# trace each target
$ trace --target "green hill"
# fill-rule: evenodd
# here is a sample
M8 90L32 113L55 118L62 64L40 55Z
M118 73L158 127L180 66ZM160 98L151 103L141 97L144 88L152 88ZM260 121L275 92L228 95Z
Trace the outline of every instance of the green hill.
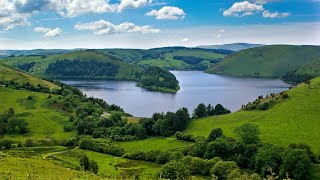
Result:
M320 135L320 115L319 111L320 103L320 77L311 80L310 87L303 84L298 85L298 86L287 91L288 98L277 103L267 110L263 111L264 110L241 111L226 115L210 117L192 121L191 123L185 132L200 136L207 136L213 128L222 128L224 132L227 136L235 136L233 132L234 128L248 122L258 125L260 128L262 141L283 146L287 146L291 143L305 143L310 145L313 151L320 153L320 147L319 141Z
M50 89L58 89L60 88L56 85L47 81L40 79L31 75L25 73L19 70L2 63L0 63L0 83L2 82L9 81L13 81L20 84L24 84L28 82L32 85L35 86L41 85Z
M114 56L95 52L88 50L83 50L81 51L75 51L63 54L52 55L46 56L30 56L12 57L4 58L0 60L1 61L10 65L15 66L25 71L30 73L41 77L52 78L77 78L88 79L86 78L95 79L113 79L134 80L138 80L142 73L143 69L139 67L130 65L127 63L122 61L118 58Z
M167 69L172 70L203 70L207 69L210 65L219 61L227 54L231 53L234 51L226 50L215 50L195 48L177 47L166 47L162 48L156 48L147 50L135 49L109 49L93 50L103 53L116 56L131 64L136 64L148 67L152 66L156 66Z
M271 46L266 46L248 49L237 52L228 56L222 61L212 66L206 70L207 73L220 74L234 75L245 76L266 77L279 78L289 72L293 71L306 64L320 57L320 46L304 46L282 45L269 45Z
M284 82L296 83L300 83L318 76L320 76L320 58L304 65L293 71L286 73L283 77L282 75L282 80L286 81Z

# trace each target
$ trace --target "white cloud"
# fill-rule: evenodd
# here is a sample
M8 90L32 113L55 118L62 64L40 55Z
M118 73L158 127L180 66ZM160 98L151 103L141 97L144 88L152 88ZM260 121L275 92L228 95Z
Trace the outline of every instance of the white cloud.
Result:
M256 13L261 13L262 11L262 16L266 18L281 18L289 16L291 14L284 12L286 13L274 12L270 12L270 11L265 9L262 4L272 1L273 0L255 0L255 2L259 4L257 4L246 1L234 3L231 7L223 12L223 16L237 16L241 17L254 15Z
M120 3L117 3L111 4L109 0L51 0L50 6L62 16L73 17L83 14L92 13L96 13L117 12L121 12L126 9L131 8L137 8L145 6L152 3L152 0L120 0Z
M185 42L186 43L190 42L190 39L188 38L185 38L181 39L181 42Z
M152 0L121 0L120 4L118 5L117 6L117 11L119 12L121 12L125 9L130 8L137 8L145 6L152 3Z
M274 0L252 0L252 2L259 4L265 4L269 2L276 1Z
M161 31L158 29L152 28L152 27L148 25L142 26L138 26L132 23L128 22L123 23L118 25L115 25L109 22L104 20L99 20L101 21L97 21L88 23L77 24L73 27L77 30L87 30L92 31L97 35L109 34L116 33L141 33L145 34L150 33L158 33Z
M0 0L0 29L7 30L13 29L14 27L19 26L23 26L28 25L28 24L27 20L30 15L31 14L25 13L20 13L16 11L15 4L20 1L15 0L11 1L7 0Z
M164 6L159 10L153 10L145 14L147 16L153 16L157 18L155 19L165 19L176 20L180 18L182 19L183 18L186 16L186 13L181 9L177 7L168 6Z
M262 5L251 3L247 1L242 1L244 2L238 2L234 3L231 7L223 12L223 15L226 16L247 16L252 15L256 12L259 12L264 10L263 5Z
M282 18L287 17L291 14L287 13L280 13L276 11L277 12L270 12L267 10L265 11L263 11L263 17L268 18Z
M47 37L54 37L58 36L62 34L62 30L59 28L58 27L53 29L54 28L35 27L37 28L34 28L35 33L36 32L43 33L45 34L42 36Z

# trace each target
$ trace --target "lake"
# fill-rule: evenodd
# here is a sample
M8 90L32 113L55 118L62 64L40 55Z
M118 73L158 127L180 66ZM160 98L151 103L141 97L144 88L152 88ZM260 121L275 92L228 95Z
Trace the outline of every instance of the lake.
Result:
M278 93L287 89L291 86L277 79L265 79L257 78L237 77L207 74L199 71L171 71L177 78L179 80L181 89L175 94L156 92L149 91L139 87L136 87L136 82L122 81L96 80L63 80L64 83L78 88L88 96L104 99L108 104L116 104L122 107L127 112L137 117L150 117L155 112L160 112L175 111L182 107L187 107L191 115L193 110L198 104L202 103L215 105L219 103L226 107L232 111L236 111L240 109L242 105L254 100L260 95L265 96L272 93Z

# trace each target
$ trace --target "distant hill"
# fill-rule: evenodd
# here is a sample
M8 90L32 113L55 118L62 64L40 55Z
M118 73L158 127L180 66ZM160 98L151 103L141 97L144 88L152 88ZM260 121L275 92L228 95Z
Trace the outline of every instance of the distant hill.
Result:
M41 56L49 55L65 53L68 52L73 51L75 50L63 49L35 49L33 50L0 50L0 57L17 56L29 56L34 55L38 56L43 55Z
M320 120L319 122L320 116L319 110L320 104L320 77L311 80L310 87L303 83L294 88L283 93L288 94L288 98L284 99L280 95L276 95L274 99L279 102L267 110L258 110L246 111L242 110L237 112L226 115L209 117L192 121L185 132L198 136L208 136L211 130L215 128L221 128L226 136L235 136L234 131L233 133L234 128L246 123L252 123L258 125L261 131L261 138L263 142L275 144L283 146L287 146L292 143L302 143L309 144L314 152L319 153L320 151L320 145L318 141L320 137ZM264 99L260 99L260 101L264 101Z
M110 55L114 55L127 62L131 64L136 64L145 67L156 66L170 70L204 70L208 68L212 64L219 62L226 55L234 52L229 50L209 49L192 48L180 47L163 47L161 48L156 48L147 50L135 49L98 49L93 51L95 51Z
M266 46L262 44L258 44L242 43L229 43L231 44L214 45L206 45L198 46L198 48L211 49L223 49L227 50L238 51L251 48L264 46Z
M9 57L0 59L0 61L5 63L19 68L25 71L38 76L48 78L62 78L99 79L113 79L134 80L138 80L143 73L143 69L137 66L128 64L117 57L112 55L104 54L88 50L79 50L76 51L60 54L44 56L29 56Z
M279 78L283 76L287 73L295 70L299 68L308 63L310 63L316 59L320 58L320 46L305 46L283 45L270 45L268 46L258 47L244 50L234 53L228 56L222 61L216 64L211 66L206 72L216 74L222 74L244 76L266 77Z

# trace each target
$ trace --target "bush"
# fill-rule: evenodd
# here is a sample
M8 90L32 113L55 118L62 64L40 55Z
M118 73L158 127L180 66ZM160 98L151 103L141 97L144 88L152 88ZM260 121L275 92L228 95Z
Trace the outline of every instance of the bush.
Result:
M175 133L175 135L177 139L178 140L190 142L195 142L195 139L192 134L186 134L182 133L179 131Z
M186 166L181 162L177 161L173 161L164 165L161 171L162 177L162 178L169 179L181 179L179 180L185 179L189 176L189 172Z
M153 150L146 153L146 161L155 162L156 162L156 160L157 156L162 152L158 150Z
M33 147L34 145L34 143L32 139L26 139L25 143L25 147Z
M138 151L134 151L133 153L125 154L124 157L129 159L140 160L146 160L146 154L144 152Z
M283 99L287 99L289 97L288 94L285 93L281 95Z
M223 135L223 132L221 128L215 128L217 129L213 129L210 133L207 139L208 142L215 141L215 140Z
M312 165L311 167L311 162L308 154L306 150L296 149L289 149L284 153L283 158L283 162L280 168L280 176L284 178L285 178L287 173L288 173L289 177L295 179L309 179L310 177L311 172L310 172Z
M169 153L171 152L164 151L166 152L162 152L159 154L158 155L156 158L156 161L154 161L158 164L164 164L168 162L171 154Z
M211 174L213 175L215 175L220 179L227 179L228 174L229 174L234 170L239 168L235 162L231 161L220 161L216 163L211 170Z
M252 124L248 123L247 123L235 128L234 133L239 137L240 137L242 141L246 144L256 144L260 142L260 137L259 139L260 131L257 125Z
M76 146L77 144L77 138L75 137L71 137L65 141L64 146Z

